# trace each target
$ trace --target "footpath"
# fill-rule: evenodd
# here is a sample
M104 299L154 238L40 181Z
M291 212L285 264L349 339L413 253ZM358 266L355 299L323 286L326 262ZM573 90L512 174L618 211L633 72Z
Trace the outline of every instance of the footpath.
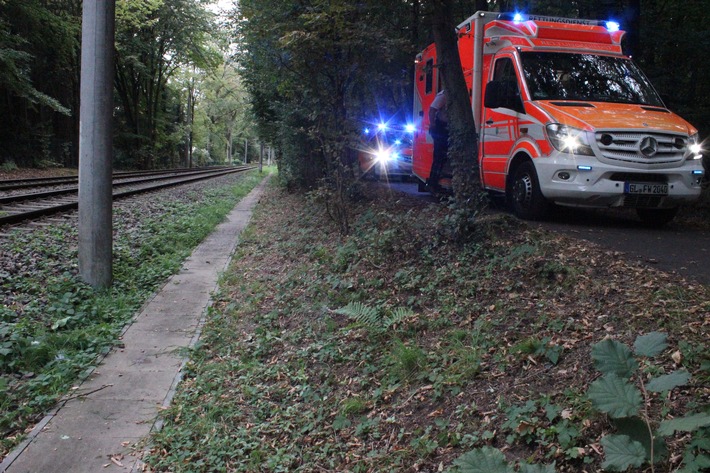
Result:
M67 473L127 471L142 471L139 456L141 444L153 429L159 428L158 413L169 405L180 380L187 349L193 346L199 338L202 325L220 274L227 268L242 232L249 222L252 212L268 181L267 177L234 208L222 224L198 246L182 267L145 306L123 333L123 346L113 349L93 371L90 376L39 423L28 436L0 465L0 473Z

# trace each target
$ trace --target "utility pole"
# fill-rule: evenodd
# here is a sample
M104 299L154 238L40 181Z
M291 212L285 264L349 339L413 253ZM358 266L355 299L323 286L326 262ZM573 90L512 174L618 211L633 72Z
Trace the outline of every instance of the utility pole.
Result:
M262 142L260 142L260 148L259 167L259 173L261 173L263 172L263 168L264 148L264 143Z
M194 77L196 66L193 66L193 72L189 79L188 92L187 118L186 122L187 128L187 137L188 145L187 143L188 151L187 155L188 159L187 166L190 170L193 166L193 150L194 132L193 128L195 107L195 79Z
M187 90L187 103L185 116L186 132L185 138L186 142L185 151L185 167L190 168L192 167L192 107L192 98L191 85L188 85Z
M114 62L115 0L95 0L83 2L80 100L79 179L79 271L82 279L96 289L109 287L112 282L112 131Z

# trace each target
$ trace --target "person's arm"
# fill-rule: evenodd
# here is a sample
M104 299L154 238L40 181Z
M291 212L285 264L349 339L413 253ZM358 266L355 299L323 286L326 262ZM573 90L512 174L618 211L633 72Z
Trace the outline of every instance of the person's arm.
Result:
M434 107L434 106L433 102L429 109L428 113L429 123L429 129L431 129L436 126L435 125L438 109Z

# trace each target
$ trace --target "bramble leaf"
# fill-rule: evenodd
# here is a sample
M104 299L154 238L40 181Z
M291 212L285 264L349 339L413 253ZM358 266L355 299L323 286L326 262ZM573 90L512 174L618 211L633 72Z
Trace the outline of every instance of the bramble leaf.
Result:
M555 464L549 465L540 465L521 463L519 473L556 473Z
M701 473L704 471L710 471L710 456L702 453L695 455L691 452L686 451L686 452L683 458L683 468L678 473Z
M667 392L679 386L685 385L689 380L691 376L690 373L684 370L680 370L654 378L646 384L646 390L653 392Z
M614 374L607 374L590 385L587 395L597 409L602 412L607 413L611 418L629 417L637 414L642 402L641 394L632 384Z
M612 373L622 378L629 378L638 367L637 363L634 359L629 348L625 345L615 340L609 339L605 339L593 346L591 353L596 368L604 374L608 374Z
M638 417L625 418L613 419L612 422L616 428L619 435L627 435L632 441L637 441L642 444L646 452L646 459L651 459L651 445L653 445L653 450L654 464L665 458L668 452L664 439L657 435L652 437L648 427L645 421Z
M333 429L337 431L350 427L351 423L351 422L347 417L340 415L338 415L334 420L332 425Z
M601 466L605 469L623 471L632 466L638 467L642 465L646 458L645 450L641 443L631 440L627 435L608 435L601 438L601 443L604 448L605 456L605 460Z
M680 431L689 432L701 427L704 427L710 425L710 414L702 413L697 413L688 416L662 421L659 426L658 431L659 434L665 436L671 435L676 431Z
M667 346L666 339L667 341L667 334L659 332L650 332L649 334L643 335L637 337L634 343L634 353L640 356L653 357L661 353Z
M460 473L513 473L513 471L506 461L503 453L496 449L489 447L483 447L472 450L456 459L453 464L458 467Z

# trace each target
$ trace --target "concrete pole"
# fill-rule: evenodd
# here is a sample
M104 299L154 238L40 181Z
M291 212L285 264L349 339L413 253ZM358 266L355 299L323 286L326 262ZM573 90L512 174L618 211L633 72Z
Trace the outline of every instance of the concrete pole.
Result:
M80 102L79 177L79 271L82 279L96 289L109 287L112 282L112 130L114 61L115 0L94 0L83 3Z
M260 148L259 167L259 173L262 173L263 171L263 166L264 150L264 146L263 142L260 142Z

